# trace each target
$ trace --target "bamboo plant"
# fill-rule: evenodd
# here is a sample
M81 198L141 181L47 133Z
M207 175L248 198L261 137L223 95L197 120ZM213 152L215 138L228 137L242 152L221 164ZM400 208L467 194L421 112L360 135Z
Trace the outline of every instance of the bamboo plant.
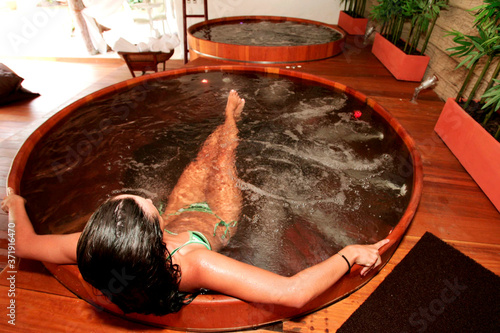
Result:
M405 53L410 54L417 52L422 55L425 53L429 40L441 10L448 8L448 0L378 0L379 4L372 9L371 18L381 24L380 34L397 46L399 41L403 36L403 30L406 23L409 23L409 29L407 34L405 34L405 41L402 49ZM419 51L417 51L420 43L423 43Z
M482 100L485 104L483 105L482 109L488 111L483 121L482 125L485 127L491 117L493 116L494 112L498 112L500 109L500 80L492 79L497 84L491 86L482 96ZM500 125L498 125L496 132L493 136L498 140L500 139Z
M350 16L354 18L363 18L364 16L365 9L366 5L366 0L341 0L340 4L345 3L345 9L344 11Z
M485 57L485 62L481 71L475 82L463 107L466 110L474 99L483 80L490 67L500 56L500 2L497 0L485 0L483 4L470 10L477 11L475 15L474 25L477 30L477 35L466 35L457 31L452 31L448 33L458 45L447 50L453 52L449 55L464 59L457 65L456 69L464 66L468 69L468 73L456 97L457 104L462 101L465 90L470 84L480 59ZM500 71L500 61L498 61L491 78L487 84L486 89L486 93L482 96L481 103L487 103L484 98L490 98L489 106L493 104L492 99L494 94L498 94L498 85L493 88ZM484 125L492 115L492 111L483 123ZM497 111L499 106L497 103L496 109Z

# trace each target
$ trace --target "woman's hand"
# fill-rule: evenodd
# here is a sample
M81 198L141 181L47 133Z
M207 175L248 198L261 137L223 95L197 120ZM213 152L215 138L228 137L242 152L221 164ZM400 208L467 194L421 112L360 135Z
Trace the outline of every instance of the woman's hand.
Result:
M20 196L16 194L12 188L8 187L7 190L7 195L3 200L1 203L1 207L4 212L9 213L10 208L14 206L15 205L23 205L23 207L25 203L25 199Z
M361 271L361 275L365 276L368 272L377 267L381 264L381 258L379 253L379 249L390 242L387 238L374 244L368 245L350 245L346 247L342 250L339 253L344 255L351 265L357 264L364 267Z
M61 235L52 234L42 235L37 235L26 212L25 207L26 202L24 198L16 194L12 188L7 188L7 195L0 204L3 211L9 214L9 222L15 222L16 240L16 256L20 258L24 258L37 260L59 264L69 264L76 263L76 248L80 233L67 234Z

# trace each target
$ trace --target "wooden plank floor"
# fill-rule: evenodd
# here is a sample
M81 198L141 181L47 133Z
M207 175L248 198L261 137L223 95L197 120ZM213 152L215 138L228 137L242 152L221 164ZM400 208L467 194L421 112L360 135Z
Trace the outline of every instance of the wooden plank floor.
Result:
M261 331L306 332L313 331L334 332L373 291L402 259L426 231L432 232L500 276L500 214L434 132L433 127L444 104L432 90L422 92L417 104L410 103L409 99L418 83L400 82L394 79L359 40L350 38L345 52L339 56L319 62L305 63L295 69L335 80L352 87L375 99L400 121L414 139L422 156L424 171L424 187L420 205L412 223L400 246L384 269L366 285L345 299L309 315L262 328ZM4 62L26 79L25 87L43 94L32 102L0 108L0 195L4 194L5 182L10 164L17 150L25 139L35 128L63 105L102 87L130 78L127 68L121 62L71 63L11 60ZM157 331L158 329L130 322L99 311L76 297L50 275L39 262L22 260L16 263L15 285L16 301L16 326L8 325L7 308L10 288L8 271L4 270L0 276L0 332L37 332L41 331L58 332L78 331L103 332ZM0 218L0 264L5 266L7 247L7 219L4 213ZM218 64L218 62L199 59L188 66ZM181 62L168 61L168 67L181 67Z

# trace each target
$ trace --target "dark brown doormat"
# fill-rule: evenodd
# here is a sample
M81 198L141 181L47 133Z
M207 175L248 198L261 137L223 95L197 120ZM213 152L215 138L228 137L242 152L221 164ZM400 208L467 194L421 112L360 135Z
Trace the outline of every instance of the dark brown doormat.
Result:
M455 333L468 332L500 332L500 277L493 273L430 233L426 233L406 256L385 279L379 286L342 326L337 332L350 332L361 333L368 332L451 332Z

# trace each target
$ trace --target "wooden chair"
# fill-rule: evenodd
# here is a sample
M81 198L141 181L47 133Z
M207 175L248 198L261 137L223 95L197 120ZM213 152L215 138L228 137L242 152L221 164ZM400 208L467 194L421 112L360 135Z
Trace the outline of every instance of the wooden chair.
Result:
M174 50L168 53L160 52L117 52L125 61L133 77L135 77L134 71L142 71L143 76L147 71L158 72L158 64L163 62L163 70L165 70L165 62L172 57Z

